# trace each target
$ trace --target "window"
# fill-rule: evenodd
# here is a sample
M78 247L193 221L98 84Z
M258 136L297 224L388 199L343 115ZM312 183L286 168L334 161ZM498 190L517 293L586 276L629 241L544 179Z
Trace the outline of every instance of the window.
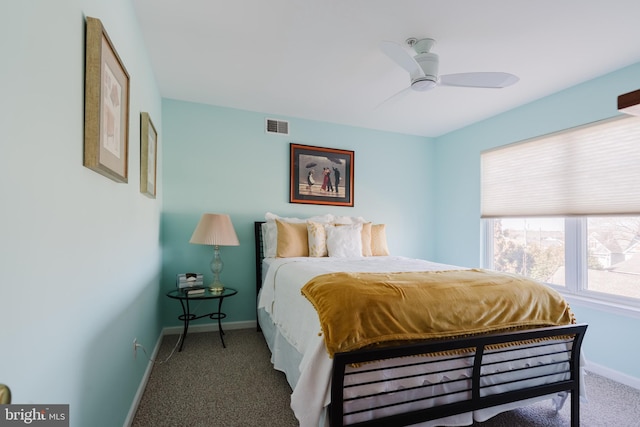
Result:
M626 297L640 299L640 217L589 217L587 221L587 262L588 272L586 290Z
M484 220L488 223L487 230L493 230L488 246L493 256L486 258L485 267L499 271L519 274L560 287L570 292L607 300L640 306L640 216L609 216L605 217L561 218L505 218ZM570 245L566 236L572 236Z
M493 220L493 269L500 271L514 273L530 277L540 281L561 285L565 283L564 271L565 267L565 242L564 219L550 218L506 218Z
M640 306L640 165L640 120L635 117L624 117L601 122L483 152L481 156L482 168L481 195L485 245L483 266L497 270L521 274L560 287L568 292L608 301Z

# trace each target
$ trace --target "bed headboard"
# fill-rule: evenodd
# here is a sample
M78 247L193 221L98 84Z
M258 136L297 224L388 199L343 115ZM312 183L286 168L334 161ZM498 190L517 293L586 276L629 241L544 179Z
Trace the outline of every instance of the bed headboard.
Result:
M256 277L256 299L262 284L262 261L264 258L264 249L263 242L262 225L266 221L255 221L254 224L255 255ZM261 330L258 320L258 317L256 317L257 330L260 332ZM258 316L258 314L256 311L256 316ZM256 308L257 306L257 300L256 302Z
M264 257L263 236L261 227L266 221L255 221L254 224L255 253L256 271L256 295L257 295L262 285L262 261Z

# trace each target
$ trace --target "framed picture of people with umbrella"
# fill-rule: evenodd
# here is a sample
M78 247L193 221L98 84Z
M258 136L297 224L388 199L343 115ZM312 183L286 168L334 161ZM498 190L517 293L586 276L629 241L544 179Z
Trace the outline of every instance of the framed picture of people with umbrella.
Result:
M353 183L354 173L354 151L310 146L290 143L290 203L318 204L354 207L354 187Z

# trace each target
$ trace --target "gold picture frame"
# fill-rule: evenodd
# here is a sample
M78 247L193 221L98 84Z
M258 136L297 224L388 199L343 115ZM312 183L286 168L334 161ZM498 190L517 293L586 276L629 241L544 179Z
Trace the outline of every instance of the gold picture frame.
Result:
M148 113L142 111L141 115L140 136L141 141L140 150L140 192L151 198L155 198L157 185L157 132L152 122Z
M86 17L85 73L84 167L85 166L117 182L128 183L128 139L129 117L129 76L100 20L96 18Z

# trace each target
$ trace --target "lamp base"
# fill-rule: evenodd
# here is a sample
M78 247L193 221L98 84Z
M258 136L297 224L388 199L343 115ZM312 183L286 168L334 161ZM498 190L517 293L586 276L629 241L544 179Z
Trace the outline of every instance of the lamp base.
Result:
M220 274L223 269L223 263L220 255L219 246L214 244L214 255L210 264L211 269L214 277L213 282L209 285L209 289L212 293L217 294L221 294L224 290L224 286L220 280Z
M223 292L225 288L224 287L221 283L211 283L208 288L212 293L221 293Z

